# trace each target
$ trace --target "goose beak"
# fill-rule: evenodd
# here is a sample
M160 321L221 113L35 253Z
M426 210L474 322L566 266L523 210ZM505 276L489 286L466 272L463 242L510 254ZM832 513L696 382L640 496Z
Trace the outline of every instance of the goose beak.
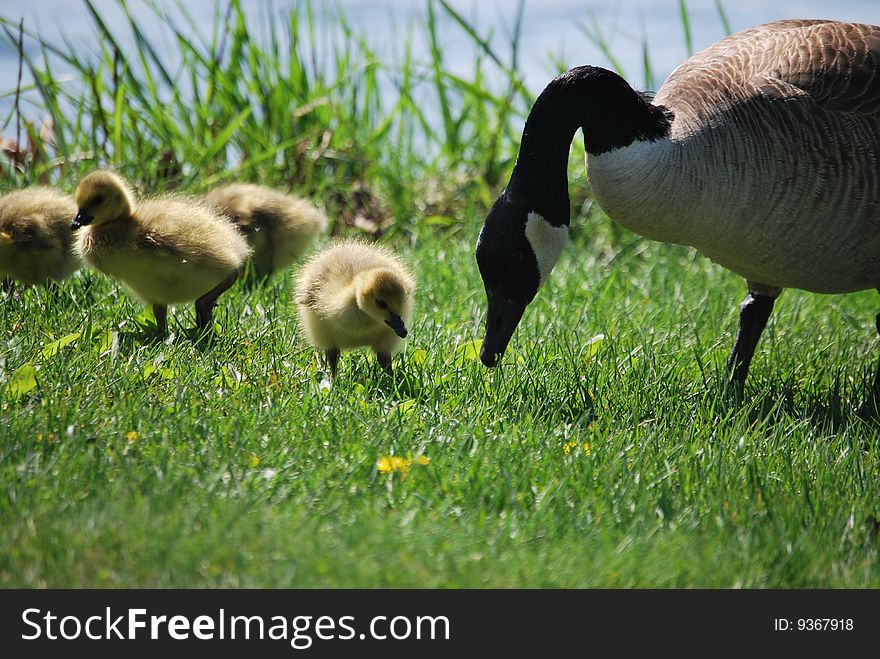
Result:
M71 229L76 230L83 226L89 225L92 221L93 217L88 215L85 211L79 209L79 211L71 224Z
M480 359L484 365L491 368L497 364L504 352L523 314L528 303L508 300L502 293L487 289L488 308L485 337L483 341L480 353Z
M408 331L400 316L392 315L391 319L385 321L387 325L389 325L400 338L406 338L408 334Z

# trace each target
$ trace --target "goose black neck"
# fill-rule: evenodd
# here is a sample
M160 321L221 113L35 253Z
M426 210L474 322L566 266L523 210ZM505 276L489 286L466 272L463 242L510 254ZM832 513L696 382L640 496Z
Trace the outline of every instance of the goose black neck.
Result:
M570 146L578 127L583 129L585 147L588 154L597 155L628 145L637 140L656 140L668 135L671 123L671 114L665 107L652 105L641 93L634 91L625 80L613 72L598 67L585 66L572 69L554 79L539 96L532 108L523 131L519 154L508 187L509 192L522 195L532 204L533 209L555 225L568 224L569 208L567 169Z

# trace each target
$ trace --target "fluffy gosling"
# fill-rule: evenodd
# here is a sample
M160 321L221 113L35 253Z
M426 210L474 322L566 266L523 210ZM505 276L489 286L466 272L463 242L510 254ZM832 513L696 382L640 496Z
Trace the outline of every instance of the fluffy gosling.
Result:
M152 305L160 336L166 333L167 305L195 301L197 325L202 331L210 326L213 307L218 297L233 284L249 252L246 241L228 221L204 204L172 195L140 200L136 205L131 189L125 180L115 173L99 170L89 174L81 180L74 194L78 211L71 227L78 230L76 249L86 263L103 273L118 279L146 304Z
M323 213L304 199L259 185L244 183L235 183L211 190L206 197L206 201L227 216L245 236L253 251L251 261L251 275L254 280L267 281L273 273L286 268L298 257L303 254L315 237L327 228L327 218Z
M309 341L316 348L325 352L332 376L336 375L340 350L369 346L375 353L381 367L391 374L391 356L401 348L412 314L415 279L403 261L386 249L356 241L347 241L334 244L311 257L301 270L296 282L295 297L302 325Z
M42 187L35 187L15 191L0 198L0 278L7 278L28 285L41 285L63 280L80 267L80 261L72 250L74 238L69 224L77 211L72 199L53 189Z

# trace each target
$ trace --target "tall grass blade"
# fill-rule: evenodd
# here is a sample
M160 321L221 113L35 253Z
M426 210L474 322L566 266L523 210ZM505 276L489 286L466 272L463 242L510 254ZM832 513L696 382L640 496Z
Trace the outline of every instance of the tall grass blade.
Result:
M600 51L609 62L614 70L621 76L625 78L626 74L620 62L613 53L609 43L605 38L603 33L594 14L591 14L590 18L591 22L591 26L586 25L580 21L576 23L578 27L593 43Z
M655 80L649 52L647 33L644 21L644 17L642 17L641 28L642 35L641 38L641 45L643 72L646 89L651 90L655 90Z
M689 13L686 4L686 0L679 0L679 7L680 17L683 29L687 56L690 57L693 53L693 41L690 23Z
M732 34L731 24L730 23L723 7L722 0L714 0L715 6L724 30L726 35Z
M200 169L224 148L229 142L231 138L252 113L252 108L247 107L237 116L231 120L208 147L199 161L194 164L192 172L184 179L183 187L191 185L196 178L200 175Z

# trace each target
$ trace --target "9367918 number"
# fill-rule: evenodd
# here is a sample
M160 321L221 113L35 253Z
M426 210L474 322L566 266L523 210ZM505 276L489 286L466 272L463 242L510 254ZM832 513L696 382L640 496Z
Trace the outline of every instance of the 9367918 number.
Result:
M853 619L847 618L799 618L794 620L785 618L776 618L774 621L774 631L851 631L855 628Z

